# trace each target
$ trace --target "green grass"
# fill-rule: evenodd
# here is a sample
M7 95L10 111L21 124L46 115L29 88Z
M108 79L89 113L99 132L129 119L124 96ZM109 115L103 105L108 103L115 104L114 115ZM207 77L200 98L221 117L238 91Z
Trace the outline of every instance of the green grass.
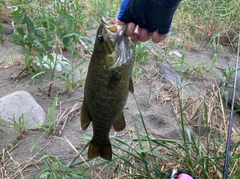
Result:
M144 121L145 120L140 109L137 98L135 97L136 104L139 110L140 119L133 118L135 125L135 132L134 137L127 139L121 139L117 137L111 136L111 142L113 146L113 152L114 156L111 162L105 161L99 158L95 160L94 164L87 166L82 162L76 163L71 161L71 167L84 164L88 169L85 173L85 177L89 176L90 172L97 171L107 166L109 169L109 173L107 178L112 178L113 176L121 178L145 178L152 179L157 178L161 179L170 177L173 168L177 168L181 171L186 171L191 173L197 178L207 179L222 178L224 157L225 157L226 129L226 121L221 117L223 112L220 108L221 104L217 102L218 95L213 91L206 91L201 97L192 97L192 98L182 95L182 88L180 87L177 92L178 96L174 101L176 106L175 117L179 124L180 139L162 138L152 138L148 132L149 130ZM235 144L232 146L231 155L229 166L230 166L229 178L239 178L239 147L240 141L239 137L234 137ZM186 117L192 114L188 111L194 111L195 115L198 115L197 121L198 127L193 131L186 121L193 120ZM87 144L83 150L79 153L84 153L88 145ZM143 128L143 132L140 132L139 128ZM88 143L91 137L87 138ZM219 114L216 116L216 110Z
M240 31L239 26L240 16L237 14L240 10L240 2L237 0L213 0L209 1L191 0L185 0L181 2L181 3L175 15L175 19L173 23L173 28L180 32L181 39L183 44L187 45L188 41L194 44L197 43L202 43L201 40L206 40L215 46L219 45L219 44L231 46L234 51L237 47L237 39L239 31Z

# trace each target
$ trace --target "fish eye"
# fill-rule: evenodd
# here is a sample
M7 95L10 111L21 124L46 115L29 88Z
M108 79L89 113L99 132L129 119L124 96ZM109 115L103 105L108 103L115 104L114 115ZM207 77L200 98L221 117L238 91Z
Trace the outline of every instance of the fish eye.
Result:
M104 38L102 34L98 35L98 40L101 44L102 43L104 42Z

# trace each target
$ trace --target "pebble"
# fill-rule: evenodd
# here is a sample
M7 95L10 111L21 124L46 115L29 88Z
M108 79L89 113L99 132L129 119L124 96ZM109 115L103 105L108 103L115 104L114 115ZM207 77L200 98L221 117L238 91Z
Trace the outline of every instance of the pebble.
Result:
M14 118L18 123L18 119L23 115L25 123L25 127L30 128L39 128L39 124L45 123L47 116L43 109L28 92L24 91L17 91L1 98L0 99L0 119L3 119L5 122L10 123L14 123L10 120Z
M0 24L0 27L1 25L4 29L4 33L5 35L9 35L13 34L13 30L14 31L12 27L2 24Z

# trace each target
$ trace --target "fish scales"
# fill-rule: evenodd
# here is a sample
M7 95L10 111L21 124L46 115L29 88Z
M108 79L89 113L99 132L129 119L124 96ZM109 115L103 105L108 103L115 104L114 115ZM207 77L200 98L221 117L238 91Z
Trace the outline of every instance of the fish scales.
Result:
M84 98L81 115L81 126L84 131L92 121L93 128L93 137L90 143L88 154L89 159L99 156L107 160L112 160L112 150L109 138L109 135L112 125L117 132L125 128L125 120L123 114L123 109L127 100L129 90L133 93L132 74L133 63L132 54L130 50L127 37L124 36L125 26L118 30L116 25L107 19L103 17L102 22L97 32L97 36L95 42L94 49L89 66L86 81L85 83Z

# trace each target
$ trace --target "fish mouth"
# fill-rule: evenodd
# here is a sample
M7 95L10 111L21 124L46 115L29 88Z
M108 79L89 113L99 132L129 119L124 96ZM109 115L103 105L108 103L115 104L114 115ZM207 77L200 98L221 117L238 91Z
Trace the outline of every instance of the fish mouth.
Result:
M111 71L119 67L128 62L128 60L132 58L132 54L128 44L129 43L128 38L124 35L127 29L127 25L125 24L121 25L117 25L116 23L116 19L114 18L112 18L102 17L102 27L106 30L106 34L112 43L114 48L114 50L107 56L115 63L111 63L111 65L106 68Z
M108 18L103 16L102 19L102 24L105 29L108 30L109 33L113 33L115 35L119 36L123 36L125 34L127 27L125 24L121 25L117 25L116 22L116 18Z

